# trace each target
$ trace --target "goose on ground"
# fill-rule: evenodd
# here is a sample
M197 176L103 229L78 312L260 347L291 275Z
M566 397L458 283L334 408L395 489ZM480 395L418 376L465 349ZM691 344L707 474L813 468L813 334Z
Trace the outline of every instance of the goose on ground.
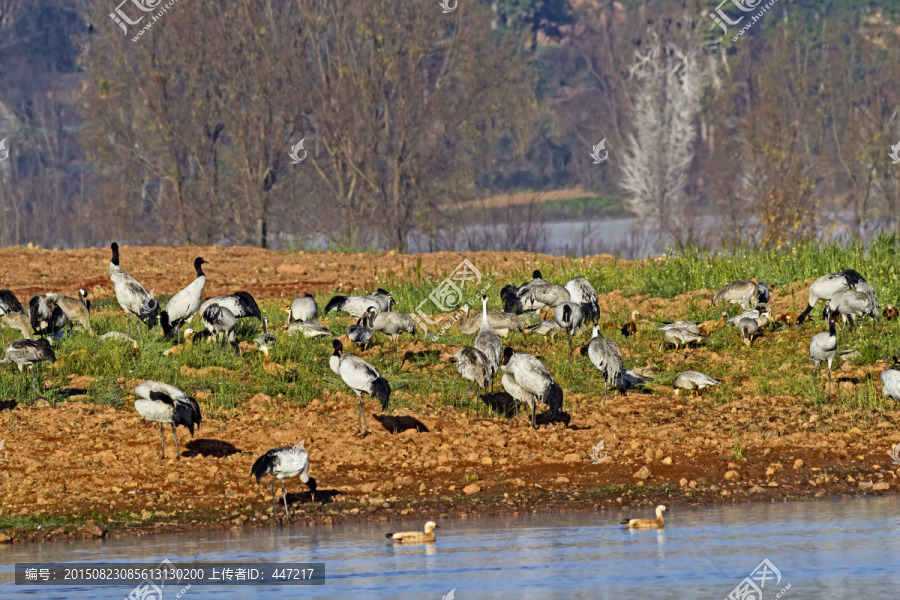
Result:
M287 314L286 326L294 321L310 321L315 319L318 315L318 309L317 304L313 296L306 292L305 294L294 299L292 303L283 309Z
M378 312L386 312L390 310L393 298L390 293L380 288L375 292L362 296L344 296L340 295L332 297L326 305L325 310L326 315L332 311L346 312L352 316L358 318L362 316L370 307L374 307Z
M883 383L883 395L887 398L891 399L895 401L900 401L900 362L896 356L893 359L893 364L887 369L881 372L880 376Z
M276 344L276 338L273 334L269 332L268 325L268 317L263 316L262 320L263 332L255 339L255 343L260 346L264 345L269 346Z
M469 382L470 388L470 393L473 393L472 386L473 383L482 390L486 390L491 381L491 367L487 358L481 350L470 346L463 346L457 353L449 357L450 362L455 363L457 370L462 377Z
M176 459L181 460L177 442L176 426L181 425L186 427L193 437L194 426L200 427L202 419L198 403L179 388L165 383L151 380L147 380L137 386L135 393L137 397L135 403L135 409L143 418L160 424L161 444L161 459L165 459L164 450L164 424L171 424L176 451Z
M591 362L601 373L604 379L604 396L610 386L624 392L626 385L623 374L623 362L620 350L613 341L600 335L599 328L594 326L591 340L587 347L586 352Z
M336 335L319 321L313 320L311 321L294 321L284 327L286 334L291 335L298 333L302 334L305 338L312 338L326 336L332 336Z
M16 364L20 373L20 382L24 376L24 369L27 367L31 368L33 384L36 392L38 387L33 367L35 364L46 361L52 363L56 361L56 357L47 337L35 340L29 339L18 339L11 342L5 349L5 356L0 362L0 366Z
M897 318L900 313L896 307L892 305L889 305L883 309L882 314L886 320L890 321Z
M665 323L657 328L657 330L666 331L674 329L683 329L695 335L700 335L700 326L696 323L692 321L682 320L670 323Z
M856 319L861 316L870 316L874 321L879 319L878 303L874 288L866 282L860 282L855 290L846 290L835 292L828 303L828 308L832 313L840 315L845 326L849 322L852 328L856 328Z
M677 396L681 389L690 391L692 395L708 387L713 387L719 385L720 381L703 373L689 370L681 373L674 379L673 386Z
M753 338L759 333L760 329L759 321L751 318L744 318L739 322L737 326L741 336L742 342L748 346L752 346Z
M367 323L373 332L380 332L389 336L392 340L395 360L396 362L398 353L397 340L400 334L405 333L416 334L416 325L414 317L408 314L390 311L382 312L378 312L374 306L367 309Z
M501 337L505 337L511 332L524 332L525 328L518 316L500 311L488 310L488 317L492 330ZM463 333L468 334L474 334L478 332L483 318L482 312L477 312L466 307L467 313L458 323L459 330Z
M503 373L501 381L504 389L516 402L516 408L518 414L518 404L523 403L530 407L532 427L536 427L536 405L538 401L548 404L551 414L554 418L562 408L563 400L563 391L546 368L537 358L525 353L515 353L512 348L507 347L503 351L503 361L500 367Z
M638 316L640 316L640 312L636 310L633 310L630 315L630 319L623 324L621 328L621 332L624 337L628 337L632 335L636 334L637 328L636 321Z
M666 345L673 345L677 351L681 345L687 346L688 344L702 341L702 337L685 329L677 328L664 330L663 340L659 349L661 352Z
M375 333L369 325L372 313L368 312L358 319L357 323L349 326L347 330L347 336L349 340L365 351L371 343ZM373 306L369 309L374 311Z
M207 279L201 267L207 262L201 257L196 257L193 264L196 276L194 280L181 290L171 297L166 307L160 314L160 322L165 336L170 338L176 337L181 327L190 321L200 308L202 300L202 295Z
M767 315L767 319L771 319L771 314L768 308L762 305L758 305L756 309L743 312L726 321L727 324L736 327L742 319L749 318L759 321L764 313Z
M434 528L441 528L432 521L427 521L424 526L424 532L418 531L411 531L391 533L385 534L387 538L392 540L396 543L420 543L435 542Z
M23 311L21 304L15 295L9 290L0 290L0 338L4 347L6 346L5 335L3 331L6 327L19 330L25 339L31 339L31 330L30 321Z
M99 339L103 342L121 342L130 344L135 352L138 348L138 342L131 337L124 333L116 331L112 331L101 335ZM185 330L185 337L188 338L188 332L194 333L192 330ZM162 354L168 355L173 349L169 349Z
M723 311L721 314L721 318L717 320L713 320L705 321L697 325L698 334L705 337L720 329L726 325L728 316L727 312Z
M837 355L837 340L835 328L836 320L836 315L830 313L828 321L829 327L828 332L821 332L814 335L811 340L809 355L814 364L814 376L817 375L819 366L823 362L827 362L828 371L829 393L832 394L831 379L831 372L832 364Z
M483 307L482 320L478 335L476 336L475 347L483 353L488 360L488 364L491 370L491 382L499 369L503 351L503 346L500 337L492 330L487 313L487 296L483 294L482 299Z
M571 302L562 302L554 308L554 317L558 325L566 331L570 354L572 351L572 336L575 330L581 326L584 318L581 305Z
M578 304L581 308L583 315L584 321L596 323L599 318L598 295L595 289L586 278L579 276L573 278L566 283L565 288L569 293L571 302Z
M655 511L656 519L629 518L624 519L619 523L630 528L645 529L660 529L664 528L663 513L668 509L663 505L658 505Z
M808 306L797 318L796 323L799 324L806 320L817 303L821 300L829 301L835 292L846 290L855 289L862 282L866 282L865 278L855 270L847 269L842 271L822 276L815 280L811 286L808 295Z
M275 377L282 377L290 373L294 373L293 370L285 366L271 361L268 348L265 344L261 344L256 347L263 355L263 370L269 375Z
M39 336L53 335L64 330L68 320L65 314L57 303L58 295L54 293L50 293L33 296L29 302L29 317L32 329Z
M87 332L93 334L90 322L90 302L87 298L87 292L82 287L78 291L78 297L76 298L60 294L56 294L56 303L59 308L64 314L67 320Z
M239 355L240 350L235 341L235 330L237 321L236 317L232 311L221 305L214 303L206 306L201 314L201 318L206 328L215 339L217 348L220 352L226 342L234 348L236 355Z
M365 393L379 401L383 411L388 407L391 391L389 383L374 366L359 357L343 353L343 347L340 340L333 340L332 344L334 351L329 360L329 367L357 394L359 401L359 434L364 435L368 434L365 416L365 409L362 394Z
M150 292L133 277L123 270L120 265L118 244L114 242L111 244L112 256L109 266L109 273L119 305L130 315L132 315L147 325L148 329L152 329L156 324L159 313L159 304L153 297L152 291Z
M275 478L281 480L286 519L290 522L284 479L297 476L309 489L311 501L315 503L315 494L317 487L316 479L308 475L310 464L308 453L304 450L304 443L302 440L297 446L276 448L268 451L256 460L251 469L251 476L256 477L258 485L262 477L271 475L270 487L272 494L272 504L273 516L276 512L274 485Z
M769 288L764 283L760 283L750 280L738 280L730 283L717 291L712 298L712 306L726 302L740 305L745 311L758 305L768 303L770 296Z
M203 302L198 309L201 315L211 304L217 304L227 309L233 314L236 319L240 319L250 317L254 317L262 320L262 315L257 303L251 294L245 291L239 291L229 295L211 298Z

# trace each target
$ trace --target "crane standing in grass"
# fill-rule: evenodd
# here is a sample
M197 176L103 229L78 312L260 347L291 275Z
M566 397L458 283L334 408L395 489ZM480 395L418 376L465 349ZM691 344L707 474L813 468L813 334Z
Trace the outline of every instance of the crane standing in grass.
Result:
M506 347L503 352L503 360L501 367L503 374L501 382L505 390L516 402L516 410L518 415L518 403L523 403L530 407L532 428L536 428L536 403L540 401L548 405L552 417L556 416L562 407L563 399L563 391L546 368L537 358L525 353L515 353L512 348Z
M132 315L147 325L148 329L152 329L156 324L159 312L159 305L151 293L133 277L123 270L120 265L119 250L118 244L114 242L111 245L112 255L109 267L109 274L113 284L118 303L128 314Z
M201 267L207 262L201 257L196 257L193 263L196 275L195 279L172 297L160 315L160 322L166 337L171 338L177 337L180 328L186 323L190 321L200 308L203 292L207 279Z
M837 357L837 340L835 328L836 320L836 315L830 312L828 322L829 327L828 331L818 333L811 338L809 355L814 365L814 378L817 374L820 363L827 362L828 372L829 396L832 392L831 375L832 362Z
M608 395L608 388L611 386L624 392L626 385L623 375L623 361L620 350L615 342L600 335L599 328L595 325L592 332L592 338L587 348L587 354L591 362L601 373L604 379L604 396Z
M20 382L24 376L23 374L26 367L31 368L33 385L36 393L39 391L33 366L41 362L47 361L52 363L56 361L56 357L47 337L35 340L29 339L19 339L12 342L6 347L5 356L0 362L0 366L16 364L20 372Z
M207 306L200 316L206 328L215 338L217 348L220 351L225 342L229 343L235 350L236 355L239 355L240 350L235 341L235 331L237 319L234 314L229 309L218 304L212 304Z
M581 326L583 319L583 314L581 305L570 301L566 301L557 305L554 310L554 318L557 324L566 331L570 355L573 351L572 344L572 337L575 331Z
M806 320L817 303L821 300L830 301L833 295L837 292L852 289L856 289L860 283L865 283L866 281L864 277L856 271L851 269L845 269L845 270L820 277L814 281L809 290L808 295L808 306L797 318L796 323L799 324Z
M489 318L487 312L487 296L483 294L482 299L483 307L482 320L478 335L476 336L475 347L482 352L487 359L490 368L491 388L493 385L493 378L497 373L499 369L503 351L503 346L499 335L492 330Z

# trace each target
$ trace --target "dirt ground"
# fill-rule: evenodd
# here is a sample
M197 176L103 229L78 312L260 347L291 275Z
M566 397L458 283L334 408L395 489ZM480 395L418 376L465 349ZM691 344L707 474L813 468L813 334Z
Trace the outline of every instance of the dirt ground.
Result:
M286 483L295 523L335 523L350 520L405 520L412 527L428 519L532 511L594 509L652 515L652 505L779 500L897 492L900 470L888 454L898 439L899 410L876 418L852 412L823 417L787 397L752 395L720 405L698 398L642 394L610 395L605 404L575 393L566 396L564 421L533 430L522 421L459 412L425 403L415 414L402 408L380 421L376 402L366 402L370 436L356 437L356 399L337 391L315 400L304 409L260 394L239 405L232 413L206 417L193 440L179 427L182 460L174 461L171 434L167 431L167 459L159 461L159 428L141 419L128 399L123 409L77 402L25 404L7 400L0 405L0 518L48 513L69 518L49 530L32 528L0 530L0 541L40 541L60 538L271 525L280 519L272 514L267 480L258 485L249 475L252 463L264 450L305 440L319 488L315 504L297 478ZM388 269L403 276L420 260L424 273L450 272L464 256L453 252L418 256L396 255L281 254L252 248L123 248L122 265L140 280L156 282L158 295L174 292L191 272L190 261L199 254L209 261L207 296L243 288L262 298L293 296L304 290L373 286ZM10 287L21 297L39 291L87 288L94 296L110 297L113 289L105 273L109 250L46 251L0 249L0 287ZM468 257L501 273L564 259L520 253L481 253ZM410 340L400 345L400 351L442 350L442 345ZM434 376L457 376L453 366L442 362L434 367ZM738 459L732 429L737 425L745 432ZM655 299L631 299L644 311L652 311ZM601 300L601 309L622 300L614 294ZM184 264L182 271L161 266ZM131 391L140 381L125 381Z

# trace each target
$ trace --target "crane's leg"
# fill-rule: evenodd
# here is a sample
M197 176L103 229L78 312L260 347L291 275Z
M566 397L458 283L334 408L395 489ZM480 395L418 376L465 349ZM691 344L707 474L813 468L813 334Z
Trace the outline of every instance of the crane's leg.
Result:
M288 512L288 505L286 495L284 479L281 480L282 484L282 492L285 509L285 514L288 521L289 522L291 522L290 516Z
M165 460L164 447L164 425L161 421L160 424L161 446L161 460Z
M172 428L173 436L175 442L176 454L176 460L180 460L180 452L178 448L176 429L175 424L173 423L171 424Z
M270 482L270 487L272 499L272 505L273 519L276 514L275 494L274 489L274 482L275 478L273 477Z
M829 393L830 396L833 393L832 388L831 375L831 371L832 361L830 358L828 361L828 371Z
M532 403L532 416L531 414L532 420L532 425L533 429L536 429L536 401Z
M31 372L34 391L36 395L40 393L39 392L36 379L35 368L33 364L30 368Z
M572 334L570 329L566 330L568 340L569 350L570 356L573 352L572 343Z
M0 339L2 339L2 342L4 349L6 345L5 339L4 328L2 324L0 324Z
M393 335L391 337L393 344L395 363L397 362L398 358L397 336Z
M368 434L364 405L364 401L361 393L358 393L359 401L359 435L364 436Z

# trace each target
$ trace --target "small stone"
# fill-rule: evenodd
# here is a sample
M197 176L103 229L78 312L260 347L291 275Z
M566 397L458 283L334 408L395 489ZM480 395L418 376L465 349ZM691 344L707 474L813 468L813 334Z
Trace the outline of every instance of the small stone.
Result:
M632 475L633 477L645 481L651 477L651 473L649 469L645 466L644 466Z
M493 460L489 457L485 457L481 459L481 464L486 466L490 466L493 465Z
M689 482L688 481L686 478L681 478L679 482L679 484L682 488L683 487L687 486Z
M464 494L469 495L477 494L481 491L481 487L477 484L473 483L472 484L465 486L463 489Z
M802 459L798 459L794 461L793 465L793 469L796 470L803 468L805 463Z
M565 484L570 482L570 481L567 477L561 476L555 480L556 485L557 484Z
M86 523L84 527L84 531L93 537L98 538L104 537L105 531L93 520L91 520Z
M0 543L6 543L11 541L12 537L8 535L0 533Z
M661 462L665 465L671 465L672 463L673 462L671 457L670 456L666 456L668 457L663 458Z
M577 453L569 453L564 456L563 463L576 463L581 462L581 456Z
M880 481L882 482L875 483L872 488L873 490L877 491L881 491L890 489L890 485L889 483L885 481Z
M225 488L224 495L229 498L235 497L237 495L236 494L235 490L229 488Z
M757 485L755 485L751 487L749 491L752 493L760 493L764 491L764 489Z
M860 481L858 485L859 489L863 490L868 489L872 489L875 485L871 482Z
M169 481L175 481L179 478L179 474L176 472L172 472L167 475L166 480Z
M741 476L739 472L735 470L730 470L725 473L724 479L728 481L741 481Z

